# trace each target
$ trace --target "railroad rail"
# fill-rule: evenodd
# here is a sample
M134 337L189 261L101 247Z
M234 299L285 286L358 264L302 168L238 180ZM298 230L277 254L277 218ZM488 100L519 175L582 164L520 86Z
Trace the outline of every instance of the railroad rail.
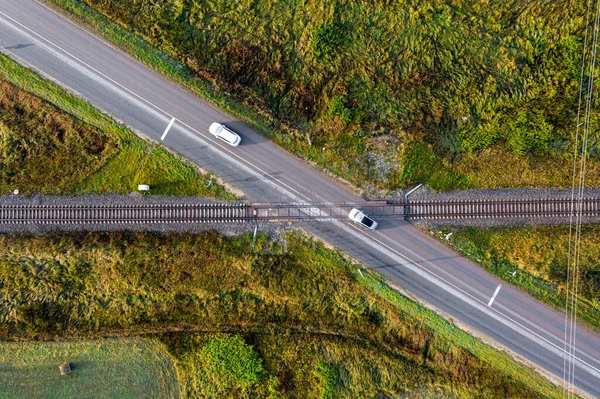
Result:
M118 224L229 223L259 221L296 221L346 219L351 209L357 207L373 217L384 219L430 220L459 221L464 219L539 218L557 219L570 217L573 209L584 217L600 217L600 198L586 198L572 204L570 199L564 198L513 200L414 200L406 204L382 201L368 201L361 203L260 203L250 204L242 202L212 203L165 203L134 200L129 204L107 202L95 205L65 197L65 203L61 203L62 198L51 197L53 201L37 203L33 200L25 200L14 203L4 203L0 200L0 225L18 225L29 224L52 225L87 224Z
M81 224L149 224L160 223L164 224L181 223L230 223L256 221L280 221L325 220L346 218L352 207L360 207L373 214L392 216L402 216L405 208L401 205L389 205L384 202L377 202L364 204L350 203L297 203L251 204L240 202L231 202L227 203L202 203L152 204L142 203L120 204L35 204L31 203L11 204L0 204L0 224L20 225L25 224L58 225Z
M0 205L0 224L87 224L176 223L216 223L239 222L254 219L250 206L244 203L218 203L216 204L136 204L114 205L107 204L87 205L22 204Z
M584 217L600 217L600 198L589 197L573 203L570 198L550 198L515 200L498 199L488 200L436 200L432 201L422 200L410 201L407 205L406 218L410 220L424 219L429 220L450 220L484 218L561 218L568 217L574 212Z

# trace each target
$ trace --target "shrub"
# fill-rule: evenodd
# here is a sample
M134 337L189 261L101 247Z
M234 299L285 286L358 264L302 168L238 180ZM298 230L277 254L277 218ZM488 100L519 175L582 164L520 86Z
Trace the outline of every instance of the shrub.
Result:
M514 154L521 154L528 151L546 152L549 148L549 143L553 136L553 126L547 123L544 116L539 110L527 113L521 109L513 118L507 118L506 123L506 139L508 146Z
M318 58L326 58L332 56L340 47L343 43L345 34L343 25L339 23L324 23L317 27L313 37L313 48L315 53Z
M408 187L420 183L426 184L436 190L447 190L464 188L467 185L464 176L451 170L442 160L434 154L430 145L416 140L410 140L404 143L402 151L402 163L400 172L395 176L395 184L399 187Z
M323 362L319 362L315 370L315 375L321 380L322 384L322 388L321 399L335 399L338 385L338 373L337 369L334 365Z
M201 355L206 361L205 365L210 373L214 374L215 378L214 382L220 385L223 391L229 391L235 387L245 391L259 382L264 370L262 365L262 361L252 347L246 344L240 336L236 335L218 335L211 338L201 351Z
M329 106L329 110L328 115L331 117L338 117L346 124L350 122L352 118L352 110L347 107L347 98L344 96L336 96L331 99Z

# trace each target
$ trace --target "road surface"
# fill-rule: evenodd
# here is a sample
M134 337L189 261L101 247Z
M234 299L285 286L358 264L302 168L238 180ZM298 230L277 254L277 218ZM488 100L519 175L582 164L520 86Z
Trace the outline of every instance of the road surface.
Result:
M3 52L23 64L39 71L88 100L94 105L141 133L159 141L244 191L248 199L255 202L362 201L358 196L318 172L238 122L79 27L33 0L0 0L0 44ZM303 223L302 227L309 230L439 309L560 378L563 378L564 316L535 300L421 233L411 225L401 221L383 220L377 232L369 233L345 221ZM580 325L577 330L577 341L575 385L595 397L600 397L600 338ZM208 132L209 125L215 121L226 123L243 136L243 142L238 148L232 148L212 137Z

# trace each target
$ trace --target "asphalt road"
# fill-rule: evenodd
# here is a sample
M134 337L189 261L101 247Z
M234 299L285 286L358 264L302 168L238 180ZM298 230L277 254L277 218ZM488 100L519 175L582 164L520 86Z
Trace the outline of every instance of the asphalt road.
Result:
M163 143L244 191L248 199L255 202L362 201L362 199L220 111L199 99L67 20L32 0L0 0L0 44L3 52L25 65L37 70L90 101L94 105L141 133L160 141L172 117L176 118ZM542 304L417 231L414 227L402 221L383 220L377 232L369 233L343 221L304 223L304 227L371 267L414 294L486 336L558 377L563 379L564 350L564 316ZM595 397L600 397L600 338L581 326L577 327L575 385ZM213 121L224 122L241 133L243 140L239 147L232 148L210 136L207 129ZM491 306L487 305L500 283L502 287Z

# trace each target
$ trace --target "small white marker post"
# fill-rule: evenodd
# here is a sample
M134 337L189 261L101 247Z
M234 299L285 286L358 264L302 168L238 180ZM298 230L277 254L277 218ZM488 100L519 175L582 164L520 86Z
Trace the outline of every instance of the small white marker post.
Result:
M252 243L252 247L254 250L256 237L257 235L258 227L258 223L256 223L254 230Z
M490 300L488 303L488 307L492 307L491 306L495 299L501 288L501 284L499 284Z
M360 268L358 269L357 269L363 279L365 278Z
M404 218L407 219L409 215L408 216L409 209L408 196L423 186L423 184L421 183L404 195Z
M174 123L175 122L175 118L173 117L166 128L162 136L161 135L161 140L164 140L168 132Z

